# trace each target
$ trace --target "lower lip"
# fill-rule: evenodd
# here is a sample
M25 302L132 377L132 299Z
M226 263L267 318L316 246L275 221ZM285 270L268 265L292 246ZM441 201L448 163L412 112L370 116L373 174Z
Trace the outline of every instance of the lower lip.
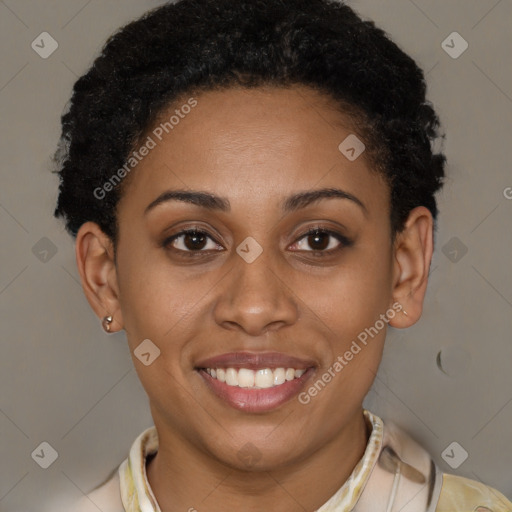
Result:
M243 388L236 386L231 386L212 377L203 369L197 371L205 381L210 390L232 407L247 412L265 412L276 408L290 400L297 395L304 386L305 382L313 372L314 368L308 368L303 375L290 381L286 381L282 384L274 387L261 389L255 388Z

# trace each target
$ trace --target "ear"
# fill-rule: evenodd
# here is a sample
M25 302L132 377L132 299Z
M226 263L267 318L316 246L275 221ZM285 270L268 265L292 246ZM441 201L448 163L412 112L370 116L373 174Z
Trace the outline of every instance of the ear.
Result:
M111 333L123 329L123 322L119 299L119 292L116 267L112 240L106 235L96 223L86 222L80 228L77 234L75 249L77 264L84 292L89 303L96 314L101 320L106 316L112 316Z
M400 303L404 309L388 322L391 326L399 328L405 328L417 323L422 313L433 249L433 216L426 207L420 206L411 210L402 232L398 233L394 245L393 284L392 294L394 301Z

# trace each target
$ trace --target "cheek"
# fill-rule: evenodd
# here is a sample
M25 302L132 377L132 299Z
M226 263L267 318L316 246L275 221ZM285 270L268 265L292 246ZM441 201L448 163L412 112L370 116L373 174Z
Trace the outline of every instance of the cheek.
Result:
M347 408L363 399L371 386L381 360L389 317L391 294L390 254L385 254L380 258L371 257L371 250L358 252L344 267L339 269L330 279L324 281L322 286L313 281L309 282L310 288L309 297L316 297L310 308L316 312L326 327L325 331L328 342L329 354L324 360L326 366L320 370L317 378L321 378L324 373L333 373L330 397L326 402L326 406L340 406L344 403Z
M171 366L176 366L187 350L186 341L193 338L199 324L198 317L204 317L219 280L219 272L215 270L201 272L193 271L194 266L179 266L171 263L163 250L139 251L134 247L132 253L126 250L118 262L120 300L125 328L130 346L132 350L144 339L151 339L160 349L162 354Z
M200 299L208 291L198 288L199 280L194 287L184 276L183 270L160 261L153 252L153 260L138 254L136 250L118 261L120 300L127 339L135 368L141 383L154 406L167 415L173 415L177 410L186 406L190 393L184 390L183 362L186 355L186 342L194 334L190 331L196 323L189 321L201 306ZM150 352L150 360L148 365L137 355ZM172 395L172 402L181 406L170 408L169 402ZM172 421L178 424L178 418L173 416ZM145 347L144 352L138 347ZM150 340L151 344L147 344L146 340Z
M133 251L125 250L122 257L118 261L118 275L120 294L120 301L124 322L130 345L146 338L153 340L160 345L163 340L171 335L174 325L187 314L191 307L190 300L186 299L188 295L194 294L184 281L183 276L178 269L166 264L153 254L149 255L135 249Z
M380 258L368 258L362 252L358 252L344 265L326 279L320 281L312 279L308 281L308 296L313 309L319 314L330 329L346 342L349 338L353 339L364 329L374 325L380 314L384 314L389 307L391 298L391 282L390 259L388 253Z

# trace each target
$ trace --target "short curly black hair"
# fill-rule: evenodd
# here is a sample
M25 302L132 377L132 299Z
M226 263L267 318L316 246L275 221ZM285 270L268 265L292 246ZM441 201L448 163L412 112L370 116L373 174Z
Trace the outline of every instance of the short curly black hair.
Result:
M116 208L123 191L122 183L100 199L95 194L123 165L161 114L178 99L194 92L244 87L305 85L323 93L354 121L366 146L366 153L374 168L386 178L391 192L391 230L393 235L402 230L410 209L423 204L437 219L436 191L442 187L446 159L442 153L433 151L437 142L443 138L438 117L427 98L423 70L371 21L364 20L348 6L336 0L181 0L154 8L112 34L89 70L75 82L68 110L62 116L62 135L53 158L60 178L59 194L54 216L66 218L66 229L74 238L83 222L94 221L116 244L118 233Z

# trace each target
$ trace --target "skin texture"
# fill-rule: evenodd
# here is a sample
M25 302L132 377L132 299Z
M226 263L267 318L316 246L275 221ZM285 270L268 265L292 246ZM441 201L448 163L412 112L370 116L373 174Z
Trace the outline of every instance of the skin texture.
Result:
M231 408L208 389L194 366L200 359L235 351L265 352L274 351L314 360L316 368L305 389L320 377L361 333L398 301L408 313L397 313L389 324L400 329L414 324L421 315L432 251L432 216L424 206L412 209L404 230L391 242L389 214L389 189L382 177L370 169L364 153L352 163L339 152L338 146L352 131L349 120L336 111L327 98L308 87L235 89L198 94L196 107L137 166L127 183L118 208L119 238L115 262L111 242L92 221L81 226L76 241L77 262L85 293L97 316L114 315L113 332L125 328L135 367L147 393L160 444L159 453L147 466L148 479L163 511L196 509L214 512L236 507L245 510L301 511L318 509L343 484L364 452L369 436L362 416L362 402L372 384L381 359L386 330L382 329L317 396L304 406L296 398L266 413L249 413ZM163 192L171 189L203 190L230 200L230 212L210 211L189 203L172 201L160 204L145 215L144 209ZM280 209L281 201L293 193L331 187L342 189L360 199L365 209L348 199L324 199L285 215ZM319 243L301 235L317 225L341 234L353 242L328 256L315 256ZM160 348L161 356L145 367L132 352L147 337ZM235 250L250 235L263 247L263 253L249 265ZM194 226L210 234L202 245L184 236L163 247L164 239ZM260 459L250 468L237 454L248 441L256 448ZM324 251L341 247L338 239L324 234ZM198 257L179 256L190 247L205 251Z

